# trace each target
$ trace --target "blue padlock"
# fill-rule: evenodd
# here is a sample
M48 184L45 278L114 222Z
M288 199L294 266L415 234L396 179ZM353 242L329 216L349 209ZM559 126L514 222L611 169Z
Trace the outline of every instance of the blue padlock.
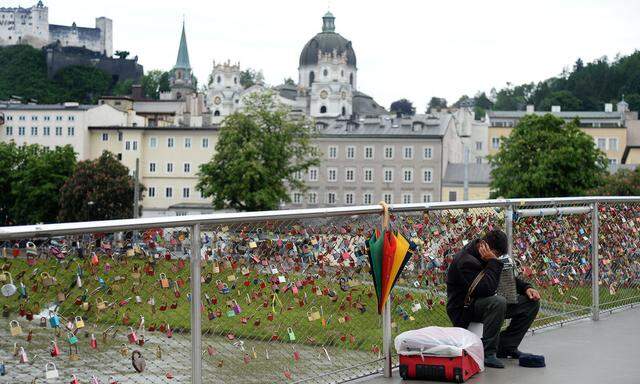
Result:
M19 296L21 299L25 299L28 297L25 285L24 285L21 281L19 289Z
M2 362L0 364L0 376L5 376L6 374L6 369L5 364L6 363Z
M51 314L49 321L52 328L56 328L60 326L60 321L59 317L55 314Z

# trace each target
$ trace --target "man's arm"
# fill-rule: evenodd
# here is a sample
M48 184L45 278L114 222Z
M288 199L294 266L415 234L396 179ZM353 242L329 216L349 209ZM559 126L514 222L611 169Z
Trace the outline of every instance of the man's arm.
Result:
M526 295L526 290L533 287L532 286L531 284L518 277L515 278L516 284L516 290L518 294Z
M487 297L495 294L498 286L503 266L502 262L494 258L488 260L485 271L485 276L480 281L476 287L473 294L474 297ZM466 282L467 281L470 285L482 269L482 267L479 262L474 259L472 260L461 260L460 268L460 272Z

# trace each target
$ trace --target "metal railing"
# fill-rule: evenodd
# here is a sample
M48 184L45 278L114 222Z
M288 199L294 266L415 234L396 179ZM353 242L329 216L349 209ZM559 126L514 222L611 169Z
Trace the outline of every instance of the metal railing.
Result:
M543 301L533 330L587 317L597 320L600 314L640 303L640 198L591 197L585 198L525 199L391 205L391 227L418 245L418 251L402 275L383 316L378 316L366 256L366 242L371 232L380 226L381 206L371 206L134 219L0 228L2 246L1 272L0 362L10 382L28 382L56 375L64 380L114 382L153 383L172 378L174 382L341 382L380 371L390 376L393 363L392 337L405 330L430 325L450 326L446 311L446 270L455 252L490 228L503 228L508 235L510 251L524 277L540 289ZM141 358L132 352L139 351L147 366L137 373Z

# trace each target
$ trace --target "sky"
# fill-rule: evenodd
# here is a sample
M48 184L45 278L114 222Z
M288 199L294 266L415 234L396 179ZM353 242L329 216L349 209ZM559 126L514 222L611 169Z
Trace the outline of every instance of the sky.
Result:
M632 0L394 0L236 0L232 1L188 0L113 0L105 1L83 0L43 0L49 8L49 23L69 25L74 21L80 26L94 26L96 16L106 16L114 21L114 50L126 50L137 56L145 69L170 70L176 59L183 17L186 21L186 29L191 65L201 84L205 82L212 69L212 60L240 62L242 68L262 69L267 84L278 85L288 76L296 80L299 55L305 43L321 30L323 14L329 9L336 17L336 31L352 42L358 62L358 89L372 96L382 105L388 107L392 101L402 98L410 99L421 113L432 96L445 97L451 104L462 95L504 87L507 82L515 84L542 80L559 74L579 57L586 62L606 55L611 58L619 54L629 54L640 47L640 28L637 23L640 1ZM32 6L37 0L2 0L3 6Z

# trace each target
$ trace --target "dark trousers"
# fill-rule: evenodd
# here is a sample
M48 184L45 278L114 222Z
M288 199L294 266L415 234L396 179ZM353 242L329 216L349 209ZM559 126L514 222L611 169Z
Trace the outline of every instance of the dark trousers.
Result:
M503 351L510 351L517 348L537 315L540 305L539 301L533 301L522 295L518 295L518 300L517 304L507 304L505 298L498 295L488 297L476 298L474 305L473 322L479 322L483 323L483 337L482 339L486 356L490 354L495 354L498 350ZM504 331L500 331L506 317L511 319L510 325Z

